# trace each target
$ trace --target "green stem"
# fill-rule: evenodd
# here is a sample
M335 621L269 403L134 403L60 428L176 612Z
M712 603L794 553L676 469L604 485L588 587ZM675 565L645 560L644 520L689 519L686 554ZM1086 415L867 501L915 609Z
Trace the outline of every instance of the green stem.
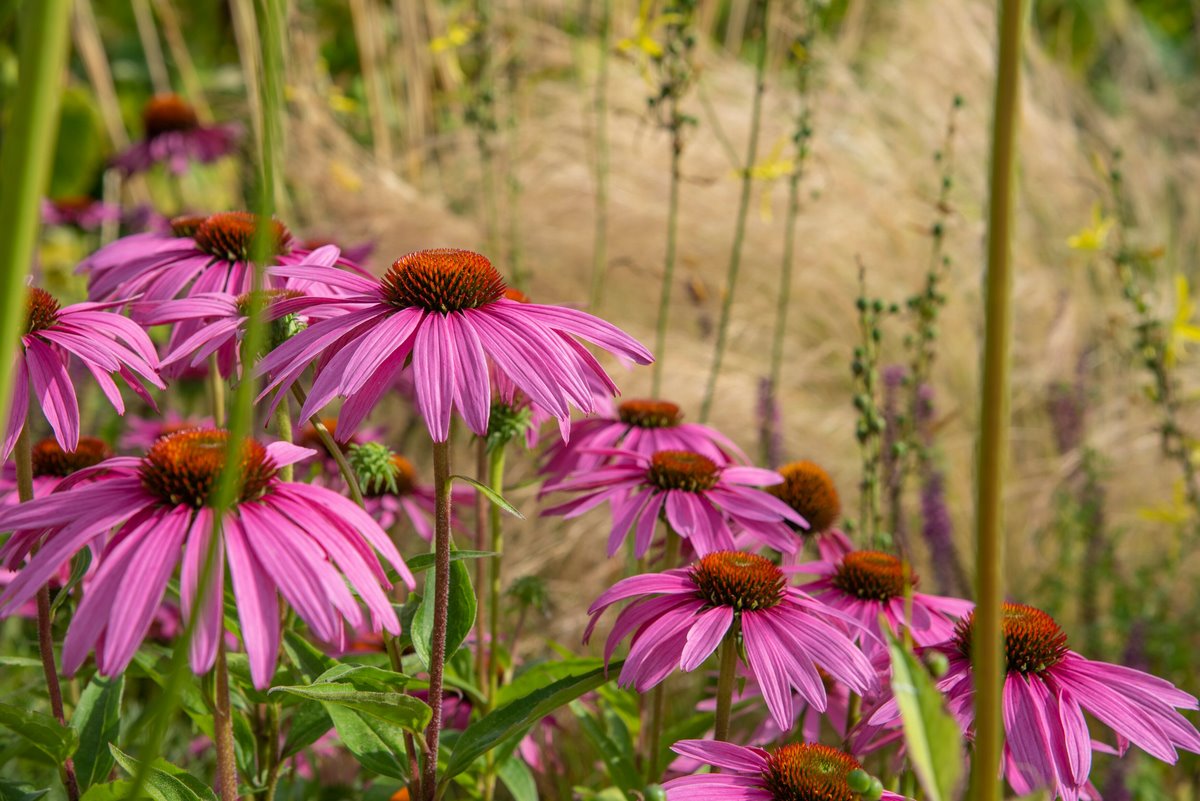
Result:
M60 725L66 725L63 701L54 652L50 595L48 584L39 589L37 596L37 624L39 649L52 712ZM18 498L22 504L33 499L33 475L31 437L28 424L22 427L12 454L16 465ZM68 757L60 767L60 775L70 801L76 801L80 796L73 761Z
M284 397L278 405L276 413L276 419L278 434L282 441L290 443L294 442L294 434L288 397ZM280 469L280 477L283 481L290 482L294 480L294 465L290 464Z
M497 655L501 617L500 610L501 600L502 578L503 534L501 509L497 504L488 503L488 519L490 538L490 548L494 555L488 559L489 571L488 585L489 599L488 609L489 619L489 658L487 664L489 705L493 704L498 688ZM503 480L507 450L502 445L496 447L492 452L489 459L488 486L497 493L503 495Z
M450 455L448 441L433 442L435 496L435 568L433 600L434 606L430 651L428 703L432 710L432 716L426 732L426 749L422 783L426 801L434 801L437 795L437 772L442 716L443 683L450 583L451 507L450 484Z
M737 638L738 634L736 626L730 628L719 649L719 670L716 703L714 737L716 741L728 741L733 694L736 681L736 670L738 658Z
M40 202L45 190L56 142L60 98L67 51L67 36L72 0L43 0L21 4L19 26L19 79L16 83L16 96L8 111L0 153L0 172L4 177L4 188L0 195L0 296L3 303L0 326L0 395L6 404L11 395L13 360L26 319L25 307L27 300L26 278L32 262L40 221Z
M208 359L208 376L210 407L215 426L222 429L225 425L225 387L223 379L218 368L217 358L215 354Z
M593 244L593 258L589 310L594 314L599 312L602 301L603 287L607 265L608 192L609 150L607 122L608 112L608 70L612 8L613 0L602 0L600 39L596 85L593 106L595 121L595 166L596 176L595 199L595 224Z
M322 444L330 454L337 465L342 478L346 482L351 499L358 505L365 507L365 502L354 471L346 459L344 453L322 421L315 414L310 420ZM307 399L307 395L297 382L292 385L292 394L303 407Z
M679 202L679 192L681 181L680 165L683 148L683 125L678 109L678 101L672 96L671 158L666 249L654 348L655 360L652 371L652 397L659 397L662 380L662 372L665 361L666 336L676 257Z
M486 599L481 596L476 618L475 635L476 640L475 669L477 685L486 693L488 685L486 680L488 661L488 650L485 644L488 629ZM480 551L485 549L487 542L487 519L484 506L486 502L485 495L477 492L474 499L475 527L475 548ZM488 480L489 463L486 438L480 436L476 443L476 480L486 484ZM487 584L488 566L485 559L476 560L475 586L481 589Z
M1011 311L1010 228L1012 210L1021 40L1024 17L1024 0L1001 0L999 18L999 51L994 106L987 251L986 302L978 468L976 547L977 599L974 634L975 746L969 797L977 801L997 801L1001 794L999 776L1003 737L1001 725L1001 695L1004 675L1004 652L1001 639L1001 606L1003 594L1003 530L1001 522L1009 424Z
M660 748L659 744L666 719L666 694L665 689L666 679L653 689L650 706L651 716L645 743L646 749L647 782L656 782L661 778L659 760ZM681 544L681 538L667 525L665 536L663 570L673 569L678 561Z
M230 699L227 662L223 635L218 641L215 669L215 696L213 706L213 719L217 769L217 788L221 801L238 801L238 781L232 725L232 711Z
M756 162L763 96L765 92L765 77L768 48L767 44L768 34L764 24L761 33L762 40L756 64L755 87L752 105L750 131L745 163L742 172L742 181L733 243L723 297L712 364L699 416L700 422L706 422L709 418L726 347L729 322L738 278L753 180L753 168ZM761 0L761 19L766 20L769 12L770 0Z

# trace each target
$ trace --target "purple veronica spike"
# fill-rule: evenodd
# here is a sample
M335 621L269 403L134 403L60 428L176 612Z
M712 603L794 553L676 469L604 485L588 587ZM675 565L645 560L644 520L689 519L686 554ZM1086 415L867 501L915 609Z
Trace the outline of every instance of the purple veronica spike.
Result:
M106 397L120 415L125 413L124 401L112 376L116 376L152 407L153 403L142 381L161 389L165 387L158 374L158 357L148 336L137 324L109 310L123 303L81 303L62 308L54 297L42 289L31 288L28 298L26 331L20 341L8 424L0 450L0 460L7 459L26 421L31 390L63 451L74 451L79 441L80 417L75 390L68 369L72 357L78 359L94 377Z
M101 548L96 569L63 643L63 671L73 674L94 647L100 673L113 676L127 666L150 627L174 568L181 564L181 600L185 619L195 602L214 524L209 495L222 469L228 432L192 429L161 438L144 458L117 457L72 474L52 496L0 509L0 531L15 531L0 551L0 564L14 568L36 551L0 596L0 616L12 614L79 550L96 540ZM247 439L241 453L243 483L238 501L221 519L221 540L190 653L192 670L201 674L212 667L223 628L222 598L227 563L254 685L268 687L276 664L280 640L280 594L323 642L340 643L344 636L343 618L351 628L399 633L399 622L385 590L390 585L374 551L378 551L410 587L415 586L410 572L386 533L359 507L326 488L280 481L276 471L311 454L309 450L285 443L264 446ZM367 610L367 620L349 588L356 592Z
M818 668L862 696L876 689L877 676L870 662L853 644L838 613L798 589L786 586L785 572L764 557L742 552L718 551L702 558L689 567L625 578L600 596L589 609L592 619L584 636L588 641L602 612L617 601L636 599L619 613L604 649L608 660L621 640L632 634L631 649L618 681L642 693L664 680L673 670L692 671L701 665L716 649L734 624L739 622L750 674L758 681L775 724L788 730L794 722L794 692L821 712L828 706L825 686Z
M591 384L599 380L614 395L617 389L591 353L575 340L581 338L638 363L649 363L653 358L639 343L604 321L576 310L515 301L504 297L505 287L499 274L484 256L461 250L442 249L415 252L398 260L381 280L369 280L327 268L281 267L270 271L275 276L325 283L349 293L341 298L293 300L292 312L326 302L344 307L345 312L316 323L279 347L259 362L256 373L272 376L263 394L275 392L273 406L309 365L316 362L316 377L300 417L307 418L338 396L346 399L339 416L338 437L349 437L410 361L419 408L434 441L447 440L452 410L457 409L473 433L486 435L492 398L489 367L504 373L518 390L559 420L569 420L571 405L590 413L596 406Z

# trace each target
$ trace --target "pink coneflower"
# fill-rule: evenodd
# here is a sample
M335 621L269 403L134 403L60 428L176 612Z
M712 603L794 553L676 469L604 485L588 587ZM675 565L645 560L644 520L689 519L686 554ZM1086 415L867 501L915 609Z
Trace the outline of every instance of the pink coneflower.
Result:
M618 615L605 646L605 660L610 658L618 642L632 633L632 643L618 682L644 692L665 679L676 668L689 672L700 666L730 632L740 632L750 672L760 684L770 713L781 728L789 727L794 719L793 690L821 712L827 708L827 695L818 667L862 696L877 685L876 671L842 628L827 621L840 615L796 588L788 587L785 572L765 557L742 552L720 550L699 559L689 567L625 578L601 595L588 611L592 618L584 637L587 642L603 610L621 600L637 598Z
M1200 754L1200 733L1176 709L1199 709L1196 698L1160 678L1127 667L1089 660L1068 649L1066 635L1049 614L1028 605L1007 603L1003 607L1002 628L1007 668L1002 700L1005 733L1004 774L1014 791L1022 796L1044 788L1069 801L1095 794L1088 784L1093 746L1084 711L1115 731L1121 754L1131 742L1160 760L1174 765L1180 749ZM947 695L948 707L969 735L973 721L973 685L971 659L974 613L960 620L952 639L934 649L948 656L949 670L936 686ZM899 713L894 699L881 706L868 720L869 727L899 726Z
M194 428L213 428L213 420L208 417L185 417L171 409L163 414L146 418L129 417L126 428L117 441L122 450L137 453L146 451L160 438L167 435Z
M85 196L73 196L54 199L45 199L42 203L42 221L49 226L72 226L85 231L97 230L106 222L116 222L121 220L122 212L119 206Z
M5 437L0 449L0 460L7 459L26 421L31 388L62 450L74 451L79 441L80 416L77 399L68 368L72 357L77 358L91 373L118 414L124 414L124 401L112 376L117 376L142 399L154 405L141 381L161 389L166 387L157 374L158 357L147 334L132 321L108 310L122 303L81 303L62 308L54 297L40 287L28 290L26 326L17 355L13 392Z
M543 487L545 492L582 492L580 497L542 512L546 515L577 516L608 501L614 521L608 544L608 555L615 554L629 531L636 526L635 553L640 558L649 550L660 512L664 512L668 525L700 555L735 548L733 527L744 529L759 542L786 553L795 552L798 544L788 525L806 525L803 517L777 498L756 487L778 483L782 478L775 472L759 468L718 463L701 454L688 451L662 451L648 457L630 452L609 451L615 462Z
M240 129L233 125L201 126L194 107L175 94L161 94L151 98L143 108L144 137L113 159L113 164L128 174L133 174L146 171L156 164L162 164L175 174L185 173L191 163L211 163L233 151Z
M708 801L717 797L725 801L857 801L862 797L850 789L848 778L850 773L863 768L852 756L826 745L794 743L782 746L772 751L722 742L699 740L682 740L671 747L674 752L717 768L721 771L672 779L663 785L668 801ZM905 797L884 789L881 798L890 801L904 801Z
M95 644L99 671L108 676L124 670L151 624L169 578L182 558L181 599L185 617L189 615L214 524L210 498L224 463L228 432L210 429L185 431L159 439L144 458L118 457L94 466L90 482L0 511L0 529L15 532L0 552L7 565L15 564L39 546L18 577L0 597L0 614L7 614L36 593L61 564L91 540L113 531L99 558L97 571L69 627L62 653L64 672L75 673ZM262 444L247 439L239 454L243 484L233 507L222 519L222 548L218 548L208 593L191 646L191 666L199 674L212 668L223 627L222 605L225 564L227 560L254 684L261 689L269 685L278 655L280 628L278 591L321 640L341 642L344 621L354 630L365 626L362 611L346 585L352 586L367 607L372 628L399 633L399 622L383 588L390 586L372 548L378 550L412 588L412 575L386 534L362 509L329 489L279 480L277 470L307 455L307 450L285 443Z
M434 442L444 442L448 438L451 410L457 407L471 432L486 436L492 398L488 359L534 402L561 420L569 417L571 404L589 413L596 403L588 386L589 377L600 380L613 395L617 389L591 353L575 340L575 336L643 364L653 359L640 344L610 324L577 310L514 301L504 297L505 283L486 257L465 250L439 249L412 253L397 260L381 280L370 280L323 268L285 267L272 269L275 276L309 280L336 286L350 293L337 301L354 310L314 324L264 358L255 372L273 376L263 395L277 389L274 404L312 362L317 361L317 373L301 415L305 419L338 396L346 398L340 414L339 436L348 438L410 360L420 409ZM305 299L298 299L293 310L300 311Z
M91 437L80 437L76 449L69 452L63 450L56 440L50 438L39 441L32 446L31 453L32 459L33 497L41 497L53 491L64 478L86 468L91 467L113 456L112 449L102 440ZM16 482L16 469L14 464L7 462L0 473L0 504L19 503Z
M651 399L634 399L621 402L615 409L601 417L584 420L574 425L570 443L556 443L548 450L542 472L553 478L589 471L610 461L611 456L596 451L617 448L649 457L660 451L688 451L698 453L719 465L735 462L746 464L750 461L735 443L717 430L702 424L684 422L680 407L668 401Z
M100 249L82 262L78 271L88 273L88 296L95 301L139 296L139 309L147 309L151 303L212 292L221 292L236 296L251 291L254 271L253 248L259 221L253 213L231 211L205 216L176 217L171 222L171 234L137 234L120 239ZM270 219L271 264L331 266L335 264L358 271L362 269L342 259L336 247L327 246L314 251L294 245L290 232L281 222ZM264 288L285 288L285 282L267 276ZM290 287L304 289L304 285Z
M818 551L823 559L832 560L854 549L848 538L837 526L841 513L841 500L833 480L821 466L807 459L786 464L777 470L784 480L769 487L767 491L781 499L806 520L808 524L807 528L793 527L794 532L806 541L815 541Z
M911 592L911 608L905 598L906 583L914 588L919 580L911 568L906 571L901 560L890 554L873 551L852 551L844 556L801 564L795 568L796 572L817 576L817 580L799 587L825 603L857 619L875 637L863 639L862 645L869 658L885 649L886 637L879 623L882 617L893 635L906 627L917 645L935 645L952 637L957 619L969 613L975 605L968 600Z

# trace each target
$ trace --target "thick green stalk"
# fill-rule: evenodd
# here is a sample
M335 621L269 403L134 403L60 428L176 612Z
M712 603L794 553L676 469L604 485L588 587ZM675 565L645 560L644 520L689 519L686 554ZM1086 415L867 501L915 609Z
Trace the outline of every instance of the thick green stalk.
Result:
M728 741L732 700L736 681L737 653L737 626L730 628L719 649L719 668L715 719L714 740L719 741Z
M607 121L608 113L608 71L612 9L612 0L602 0L601 21L597 76L593 106L595 121L595 224L593 244L593 259L589 305L591 313L598 313L602 302L603 287L607 264L608 193L609 149Z
M48 584L39 589L37 596L37 624L39 648L52 712L60 725L66 725L62 696L53 647L51 606ZM33 499L33 477L31 435L27 424L22 428L14 447L13 456L16 467L17 488L19 501L23 503ZM73 762L69 757L60 767L60 775L70 801L76 801L80 796Z
M276 413L277 433L282 441L290 443L294 441L294 435L289 400L285 396L278 405ZM294 480L294 465L290 464L279 469L281 480L290 482Z
M756 64L755 89L752 103L750 132L745 161L742 172L741 190L737 212L734 237L723 297L712 364L700 412L700 422L707 422L710 413L726 347L729 322L739 273L753 179L753 169L756 162L763 96L765 92L765 81L768 34L765 24L769 12L770 0L761 0L761 18L764 22L761 32L761 41Z
M435 496L435 568L433 600L434 610L430 648L428 703L433 713L426 732L426 747L422 781L425 801L434 801L438 793L437 774L440 737L442 725L443 678L445 657L450 581L450 548L451 530L450 461L449 442L433 442Z
M488 702L493 705L498 688L498 682L496 650L500 639L500 612L502 581L503 532L501 509L497 504L488 503L488 521L490 536L490 548L494 555L487 560L489 565L488 593L489 635L487 671ZM499 444L492 452L489 459L488 486L497 493L503 495L503 481L506 457L506 447Z
M476 642L475 667L477 685L486 692L488 685L487 681L488 649L485 643L488 629L487 610L484 597L480 597L477 611L475 633ZM487 518L485 512L486 497L482 494L477 492L474 499L475 529L475 548L480 551L485 550L487 543ZM476 479L482 483L488 483L489 463L486 437L479 437L476 444ZM475 585L480 591L487 584L488 574L488 566L483 559L476 561Z
M16 85L16 96L7 118L0 155L0 172L4 177L4 187L0 194L0 295L3 306L0 321L0 402L6 410L11 394L13 359L26 318L26 278L32 262L40 220L41 199L45 191L56 141L61 88L66 59L71 0L42 0L21 5L19 37L19 79Z
M667 679L653 688L650 705L650 718L647 735L645 739L647 772L646 777L647 782L658 782L661 770L658 759L661 750L659 740L661 739L666 717L666 695L665 686ZM680 537L668 526L665 535L663 570L669 570L675 567L678 560L681 543Z
M674 271L676 258L679 199L681 176L680 166L683 147L682 123L677 108L678 102L673 96L670 101L673 107L671 114L673 122L672 128L670 182L667 224L667 238L662 283L656 329L651 397L659 397L662 380L662 372L665 361L665 344Z
M208 374L210 410L215 425L219 428L224 427L226 422L225 415L225 384L218 367L217 357L213 354L208 361Z
M969 797L976 801L998 801L1002 793L998 778L1003 741L1001 699L1004 674L1004 653L1001 637L1001 605L1004 591L1002 510L1009 427L1011 309L1011 230L1021 39L1024 16L1024 0L1000 0L998 70L995 90L988 223L985 325L978 462L976 546L977 601L973 639L976 737Z

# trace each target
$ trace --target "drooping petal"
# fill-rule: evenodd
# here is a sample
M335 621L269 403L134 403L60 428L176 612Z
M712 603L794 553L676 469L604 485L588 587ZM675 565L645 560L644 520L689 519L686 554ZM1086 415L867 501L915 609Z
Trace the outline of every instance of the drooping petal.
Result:
M66 451L73 451L78 447L80 421L78 405L75 392L63 360L47 345L30 336L26 345L26 357L32 389L59 444Z
M260 690L269 687L277 661L280 642L280 619L275 586L248 544L239 517L231 515L224 520L225 544L233 590L236 601L243 640L248 658L253 684Z

